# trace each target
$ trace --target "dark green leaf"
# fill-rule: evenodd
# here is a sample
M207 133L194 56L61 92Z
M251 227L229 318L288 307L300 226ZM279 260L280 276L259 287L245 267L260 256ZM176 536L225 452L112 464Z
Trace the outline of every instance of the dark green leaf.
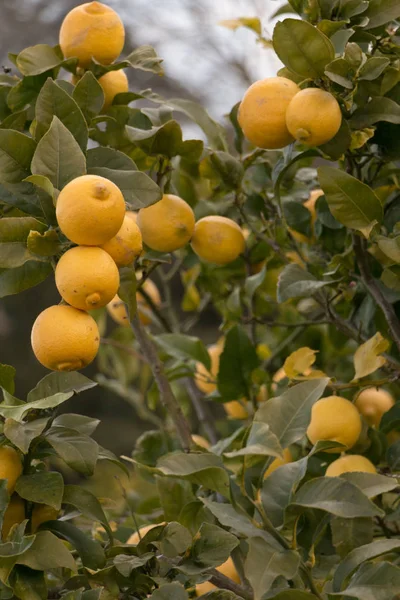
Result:
M400 17L400 7L397 0L370 0L369 2L368 9L362 15L366 16L370 19L365 29L373 29L385 24Z
M84 475L92 475L98 458L98 446L96 442L87 436L63 427L52 427L46 434L46 439L56 452L61 459L70 467L76 471Z
M128 63L128 66L145 71L149 71L161 75L163 74L163 70L161 66L163 59L160 58L153 47L149 45L142 45L137 48L127 56L124 62Z
M204 523L200 528L196 536L192 549L192 557L194 561L201 564L206 567L217 567L226 561L229 557L234 548L238 546L239 541L234 535L215 525Z
M75 548L81 559L84 566L90 569L97 570L103 568L105 565L106 560L103 548L100 543L92 539L75 526L69 522L57 520L58 521L49 521L46 525L46 529L50 530L42 533L48 533L50 531L63 539L67 541Z
M162 334L154 337L154 340L157 344L166 354L179 360L193 360L197 362L201 362L205 366L207 370L210 370L211 362L208 352L202 340L196 337L180 334L170 334Z
M47 584L46 583L44 573L39 571L35 571L22 566L17 566L13 571L10 580L15 596L21 600L47 600L48 594Z
M28 475L24 475L20 476L17 482L16 489L17 493L23 498L28 501L47 505L51 506L57 510L61 509L61 503L63 495L64 487L63 477L60 473L43 471Z
M22 74L26 76L32 76L39 75L62 65L65 61L55 49L48 45L44 44L40 44L26 48L18 54L16 61L16 65ZM74 59L75 64L78 62Z
M394 490L397 486L397 482L391 478L383 475L373 473L353 472L341 474L342 478L350 482L360 488L367 497L373 499L379 495Z
M166 521L171 521L178 520L180 514L182 510L187 504L195 499L192 489L192 485L187 481L172 478L160 477L156 477L157 488L161 504Z
M373 564L368 563L363 564L351 580L348 587L342 592L335 594L345 597L354 597L360 600L392 600L400 591L400 568L393 565L388 562Z
M30 166L36 146L35 141L26 135L17 131L10 129L0 129L0 182L13 189L27 190L28 184L22 183L22 180L30 174Z
M283 269L278 278L277 295L278 302L281 303L293 298L304 297L309 297L322 288L333 284L333 281L319 281L310 273L298 265L294 264L289 264Z
M285 510L289 505L293 496L306 473L308 461L306 457L295 462L283 465L279 467L265 478L261 490L261 502L269 518L275 527L279 527L284 524Z
M118 292L121 299L123 301L126 303L128 310L128 314L131 321L136 313L137 308L136 297L137 284L135 272L134 268L122 268L120 271L120 287Z
M181 584L177 582L173 582L162 585L149 596L150 600L188 600L188 595L185 589Z
M64 489L64 493L62 501L63 504L68 504L73 506L80 511L82 515L94 521L97 521L101 523L107 531L110 537L112 538L112 533L109 526L107 518L99 501L93 493L77 485L67 485Z
M244 329L238 325L234 325L226 335L224 349L220 358L218 377L218 390L223 397L227 399L232 400L244 397L249 397L249 390L251 383L251 372L259 366L259 360L256 351Z
M288 225L293 229L298 232L302 233L308 237L310 237L312 233L311 222L311 213L304 205L299 202L293 201L289 201L284 203L283 208L284 215Z
M114 564L118 572L125 577L129 577L133 570L145 565L150 560L155 557L153 553L147 553L140 556L133 556L121 554L117 555L114 559Z
M82 434L91 435L96 429L100 423L100 420L89 417L83 415L75 414L61 414L55 418L52 424L59 427L64 427L75 430Z
M372 518L360 517L351 519L347 519L339 517L333 517L331 520L332 542L339 556L343 558L356 548L372 542L374 534L374 522Z
M5 419L4 428L4 435L18 448L25 454L28 452L30 445L33 440L41 435L47 424L48 420L47 418L39 419L34 419L36 420L21 423L11 418Z
M28 402L32 402L50 397L59 393L79 393L95 387L97 383L89 379L85 376L78 372L52 372L45 376L29 393L27 399Z
M37 534L31 547L18 557L17 564L21 564L36 570L41 571L63 567L76 571L76 566L75 561L72 555L60 539L59 539L49 531L40 531Z
M14 381L16 373L16 369L12 366L4 364L0 364L0 387L1 387L11 394L14 394L15 389L15 385Z
M73 93L73 98L80 108L88 124L90 124L91 119L99 113L100 113L104 103L104 93L102 88L97 79L96 79L91 71L86 71L82 78L78 82L75 87Z
M389 98L383 97L373 97L367 105L360 108L355 111L350 120L350 124L353 129L363 129L382 121L388 122L394 124L400 124L400 105Z
M364 80L371 81L378 78L383 72L390 63L389 59L382 57L370 57L364 64L360 69L358 75L359 79Z
M53 269L50 263L33 260L27 262L21 266L14 269L0 270L0 298L19 293L37 285L46 279L53 271Z

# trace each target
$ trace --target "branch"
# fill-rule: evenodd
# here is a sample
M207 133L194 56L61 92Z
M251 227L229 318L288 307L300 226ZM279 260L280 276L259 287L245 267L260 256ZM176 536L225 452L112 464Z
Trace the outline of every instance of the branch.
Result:
M146 361L149 365L151 369L160 394L160 399L173 421L184 452L188 452L192 444L191 434L189 425L178 402L175 397L165 373L163 364L160 359L156 348L152 340L148 335L137 314L136 314L131 322L131 326Z
M356 258L362 279L367 290L381 309L384 315L392 337L399 351L400 351L400 323L392 304L385 298L384 294L379 287L371 272L369 262L369 258L367 254L364 241L358 235L353 235L353 244Z
M208 409L204 401L200 392L192 379L187 379L187 388L190 399L199 421L211 443L215 445L218 441L218 436L214 427L214 423Z
M133 348L115 340L111 338L100 338L100 343L104 345L108 345L113 347L117 349L123 350L125 352L129 355L138 359L138 360L145 361L145 358L138 352Z
M252 592L241 585L237 584L231 579L221 573L214 568L212 571L212 576L210 579L210 583L221 589L229 590L245 600L253 600L253 596Z

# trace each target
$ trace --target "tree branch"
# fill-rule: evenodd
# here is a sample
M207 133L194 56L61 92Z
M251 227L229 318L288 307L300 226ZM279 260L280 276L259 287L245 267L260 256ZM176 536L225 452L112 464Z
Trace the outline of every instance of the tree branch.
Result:
M148 335L137 314L136 314L131 322L131 326L146 361L150 366L160 394L160 400L170 415L174 423L179 438L184 451L189 452L192 442L190 427L186 419L178 402L175 397L165 373L163 364L158 355L157 350L152 340Z
M236 583L231 579L221 573L215 569L212 570L212 576L209 582L221 589L229 590L245 600L253 600L253 595L251 591L247 589L243 586Z

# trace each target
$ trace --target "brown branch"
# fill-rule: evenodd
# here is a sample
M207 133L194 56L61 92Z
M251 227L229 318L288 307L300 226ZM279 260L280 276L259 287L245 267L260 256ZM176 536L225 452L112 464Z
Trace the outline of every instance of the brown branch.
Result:
M231 591L237 595L245 600L253 600L254 597L252 592L248 589L243 586L236 583L231 579L227 577L215 569L212 569L212 576L210 579L210 583L211 583L220 589L223 589Z
M178 402L175 397L165 373L163 364L158 355L157 349L141 322L136 313L131 322L131 326L146 361L149 365L151 369L160 394L160 400L170 415L174 423L179 438L184 451L188 452L192 444L191 431L187 421Z
M209 413L208 407L203 400L201 392L198 389L193 379L187 379L187 388L191 401L193 407L196 413L197 417L212 445L218 443L218 436L211 416Z

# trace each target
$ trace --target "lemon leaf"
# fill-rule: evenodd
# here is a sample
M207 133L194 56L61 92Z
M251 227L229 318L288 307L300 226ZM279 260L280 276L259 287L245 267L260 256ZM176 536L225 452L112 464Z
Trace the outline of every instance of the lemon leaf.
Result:
M285 361L283 368L287 376L292 379L296 377L300 374L304 374L314 363L316 359L316 351L311 349L307 347L304 347L297 350L290 355Z
M219 25L224 27L228 29L234 30L234 31L241 27L247 28L253 31L260 36L262 30L261 23L259 18L241 17L242 18L224 20L220 21Z
M372 373L381 367L386 363L386 359L379 355L387 350L390 344L378 331L373 337L359 347L355 353L354 357L355 375L353 381L360 379Z

